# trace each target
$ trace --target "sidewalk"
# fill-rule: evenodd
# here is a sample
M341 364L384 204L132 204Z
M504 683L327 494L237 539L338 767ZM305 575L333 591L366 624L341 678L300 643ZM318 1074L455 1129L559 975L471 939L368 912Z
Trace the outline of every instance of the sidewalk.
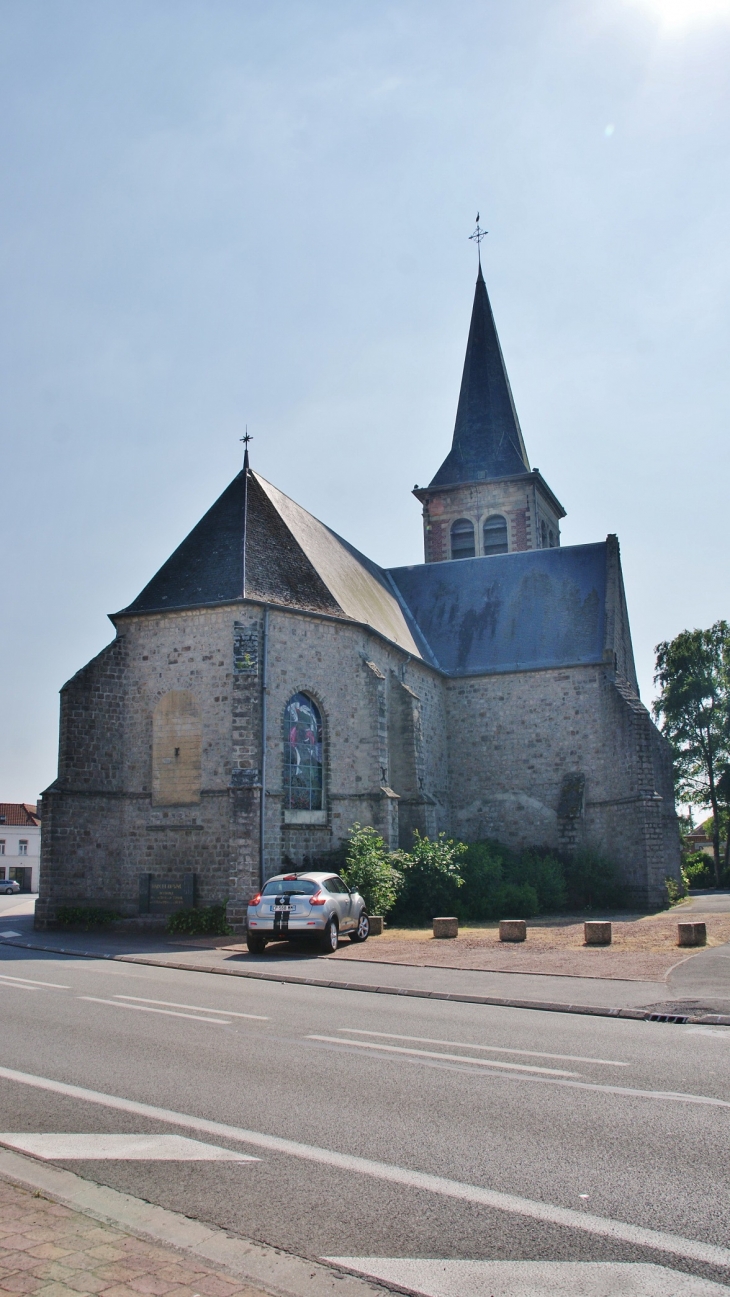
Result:
M0 929L0 946L169 967L183 970L391 994L450 999L554 1011L643 1018L656 1013L730 1025L730 943L691 952L670 944L648 976L644 969L645 954L638 962L630 950L622 968L594 975L600 959L613 953L611 949L567 950L563 956L577 957L572 967L587 970L578 976L568 965L564 972L551 970L549 958L561 952L531 952L525 946L496 952L503 965L475 967L464 960L459 967L459 941L439 942L421 940L419 944L450 963L442 966L412 956L420 941L408 939L394 959L388 957L387 937L371 939L363 949L344 942L336 955L322 956L278 943L259 956L250 955L238 938L174 938L161 934L52 931L34 932L31 915L13 917L13 929ZM690 902L659 918L676 930L676 923L690 911L693 919L699 916L700 907ZM716 915L715 922L727 922L726 913Z
M0 1293L20 1297L217 1297L371 1297L383 1288L322 1264L246 1240L71 1173L3 1149L0 1153Z

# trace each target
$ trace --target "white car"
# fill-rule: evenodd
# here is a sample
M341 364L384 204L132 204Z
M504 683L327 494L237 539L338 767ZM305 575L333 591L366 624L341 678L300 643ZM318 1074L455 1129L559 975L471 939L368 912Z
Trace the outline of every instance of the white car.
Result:
M0 879L0 894L10 895L19 893L21 889L16 879Z
M308 872L277 875L267 881L262 889L249 902L247 916L247 943L250 953L262 953L268 941L300 939L310 936L316 939L320 949L327 953L336 951L340 934L347 934L352 942L362 942L369 936L369 920L364 899L356 890L351 890L338 875L329 873Z

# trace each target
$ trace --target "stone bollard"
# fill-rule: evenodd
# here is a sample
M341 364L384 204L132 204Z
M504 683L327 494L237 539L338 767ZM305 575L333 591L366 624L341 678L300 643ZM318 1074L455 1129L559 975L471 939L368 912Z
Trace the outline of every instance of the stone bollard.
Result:
M586 945L610 945L612 942L612 924L608 921L586 921L584 924L584 940Z
M677 924L678 930L678 945L687 947L690 946L704 946L707 940L706 933L706 924L703 922L681 922Z
M369 936L378 936L382 935L384 926L384 920L383 916L375 916L371 915L369 918Z
M458 935L458 919L455 917L438 917L433 919L433 934L434 938L456 938Z
M526 940L526 921L513 919L514 920L502 920L499 924L499 939L503 942L522 942Z

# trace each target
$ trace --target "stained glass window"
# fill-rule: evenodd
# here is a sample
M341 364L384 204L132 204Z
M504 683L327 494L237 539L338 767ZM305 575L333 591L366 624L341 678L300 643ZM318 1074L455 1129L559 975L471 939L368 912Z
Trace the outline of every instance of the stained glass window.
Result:
M319 811L323 809L323 769L322 720L318 709L312 699L302 693L297 693L286 706L284 724L284 785L286 809L298 811Z

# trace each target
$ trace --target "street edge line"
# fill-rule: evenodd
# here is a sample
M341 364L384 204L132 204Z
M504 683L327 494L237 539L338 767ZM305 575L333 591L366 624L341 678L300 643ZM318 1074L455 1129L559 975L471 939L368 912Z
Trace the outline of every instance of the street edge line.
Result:
M330 979L305 978L300 976L263 972L246 969L182 963L133 955L114 955L103 952L72 950L5 939L1 947L12 947L79 958L123 962L161 968L323 988L430 999L558 1013L564 1013L646 1021L660 1013L659 1009L612 1008L490 996L483 996L339 981ZM672 1017L681 1016L686 1024L730 1026L730 1014L698 1014L666 1015Z

